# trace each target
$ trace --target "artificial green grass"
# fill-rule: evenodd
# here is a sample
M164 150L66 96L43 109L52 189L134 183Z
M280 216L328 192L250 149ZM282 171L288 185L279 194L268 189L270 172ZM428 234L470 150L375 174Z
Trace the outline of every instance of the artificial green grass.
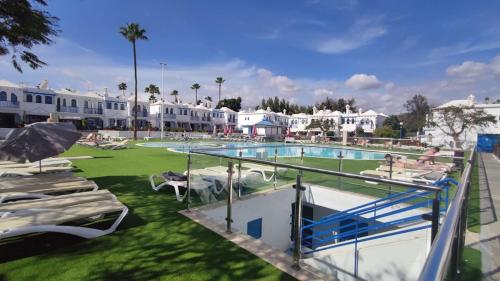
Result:
M479 165L478 161L480 160L477 155L475 158L471 182L471 188L469 200L468 215L468 230L475 233L480 233L480 208L479 175Z
M91 240L86 240L65 235L46 234L0 243L0 280L205 280L289 280L293 278L248 252L177 213L178 210L185 208L185 204L177 202L171 190L156 192L149 187L148 175L168 170L183 171L187 168L185 154L167 152L163 149L133 147L127 150L107 151L75 146L65 156L87 155L96 156L94 159L73 161L77 169L77 174L97 182L100 188L112 191L131 211L115 233Z
M470 247L464 247L463 252L462 261L460 265L461 269L460 280L477 281L482 280L483 276L481 268L482 267L481 260L481 251L477 250Z

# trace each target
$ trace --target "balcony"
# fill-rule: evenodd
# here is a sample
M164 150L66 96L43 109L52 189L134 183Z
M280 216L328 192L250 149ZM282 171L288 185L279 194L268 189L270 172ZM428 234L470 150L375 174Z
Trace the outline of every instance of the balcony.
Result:
M176 118L176 114L173 114L165 113L163 116L164 119L168 119L175 120ZM157 113L156 116L157 118L161 118L161 113Z
M138 111L137 113L137 117L148 117L149 115L147 111ZM132 112L132 117L134 114L134 112Z
M9 108L19 108L19 102L15 101L0 101L0 107Z
M103 110L100 108L83 108L83 113L88 114L103 114Z
M62 112L77 113L79 112L78 107L69 107L63 106L58 109L58 112Z
M196 116L190 116L190 120L193 121L199 121L200 119L200 117Z
M201 121L207 122L210 122L211 121L211 117L203 117L202 116Z

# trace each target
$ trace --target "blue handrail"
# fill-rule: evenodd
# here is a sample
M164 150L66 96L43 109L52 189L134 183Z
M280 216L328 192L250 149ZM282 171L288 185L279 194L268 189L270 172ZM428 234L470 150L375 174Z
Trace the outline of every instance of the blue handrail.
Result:
M333 227L327 230L319 231L318 231L311 235L307 236L302 239L306 240L304 239L314 238L315 235L329 234L333 232L333 231L337 231L343 229L344 229L350 226L354 226L360 223L375 221L380 218L387 217L396 214L404 212L423 207L428 206L429 202L429 201L430 200L419 203L406 207L396 210L378 215L376 217L368 218L361 217L361 219L345 225Z
M414 195L412 196L405 197L397 200L388 202L383 204L372 207L365 208L352 213L348 213L347 211L343 211L332 215L327 216L313 223L303 226L303 229L305 229L335 221L348 217L359 216L371 212L375 210L379 210L385 208L412 200L418 197ZM424 192L418 195L420 196L423 194L429 194L433 192ZM376 200L379 202L381 201Z

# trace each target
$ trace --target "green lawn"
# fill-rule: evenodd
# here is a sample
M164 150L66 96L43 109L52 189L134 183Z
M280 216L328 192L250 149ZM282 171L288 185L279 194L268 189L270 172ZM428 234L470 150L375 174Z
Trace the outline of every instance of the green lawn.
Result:
M117 232L110 235L90 240L54 234L37 235L17 241L0 242L0 280L208 280L288 280L292 278L251 254L177 213L186 207L185 203L176 202L174 192L168 189L156 193L149 187L148 175L170 170L182 172L187 169L186 154L169 152L160 148L145 148L134 146L127 150L113 151L104 151L75 145L65 156L90 155L95 159L73 161L77 169L77 174L97 182L101 189L108 189L117 195L119 199L129 207L130 211ZM389 187L384 185L371 185L359 180L342 179L340 188L379 197L385 196ZM343 170L354 174L366 169L375 169L378 165L377 161L343 160ZM339 187L339 179L334 177L305 172L303 181L333 187ZM304 162L306 166L334 169L338 169L338 160L310 158L305 158ZM207 165L227 165L226 161L216 158L196 155L193 159L193 168ZM280 179L279 184L295 182L294 172L289 172ZM284 158L279 160L298 164L298 159ZM267 183L263 188L272 188L272 183ZM392 186L393 190L402 190Z
M258 280L288 280L292 278L246 251L177 213L186 206L176 201L172 191L154 192L149 186L148 175L168 170L184 171L186 167L185 154L167 152L163 149L133 147L127 150L117 151L104 151L76 146L65 155L91 155L98 158L87 160L75 160L74 163L78 170L77 174L82 175L97 182L100 187L109 189L124 203L129 207L130 211L117 232L110 235L90 240L84 240L64 235L46 234L8 243L0 243L0 280Z

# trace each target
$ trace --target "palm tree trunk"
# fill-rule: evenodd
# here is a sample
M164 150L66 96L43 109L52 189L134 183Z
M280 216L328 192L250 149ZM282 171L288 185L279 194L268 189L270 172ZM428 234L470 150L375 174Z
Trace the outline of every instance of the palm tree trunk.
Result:
M220 102L221 98L221 83L219 83L219 93L218 102Z
M137 140L137 97L138 93L137 88L137 72L136 53L136 48L135 41L131 43L133 43L133 49L134 69L134 75L135 87L134 106L134 122L133 127L134 131L133 138L135 140Z
M197 97L197 89L195 89L195 105L197 105L198 98Z

